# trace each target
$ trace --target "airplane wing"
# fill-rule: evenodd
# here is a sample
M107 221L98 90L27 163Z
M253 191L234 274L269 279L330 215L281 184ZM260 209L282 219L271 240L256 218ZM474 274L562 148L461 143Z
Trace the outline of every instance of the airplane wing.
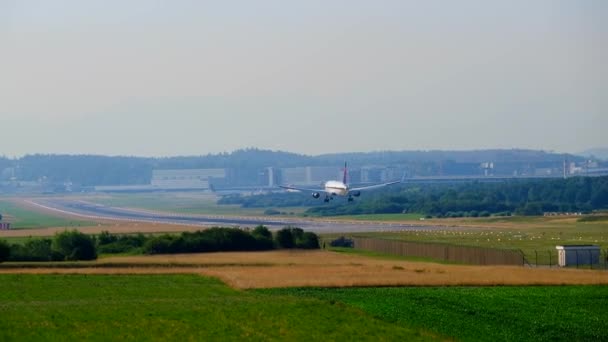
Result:
M280 188L283 188L289 190L300 191L319 192L325 192L325 190L323 189L318 189L302 188L290 186L285 186L279 185Z
M371 190L387 186L399 183L401 183L401 181L393 181L391 182L390 182L378 184L366 186L355 188L350 188L349 191L360 191Z

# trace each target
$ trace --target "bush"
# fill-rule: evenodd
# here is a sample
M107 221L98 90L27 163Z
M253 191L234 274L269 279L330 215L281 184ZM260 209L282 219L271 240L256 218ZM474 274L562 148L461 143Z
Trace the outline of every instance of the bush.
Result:
M9 258L11 251L9 244L4 240L0 240L0 262L6 261Z
M134 246L124 241L118 241L98 246L98 252L103 254L126 253L133 251L134 249L138 248L138 246Z
M273 215L277 215L281 214L281 212L275 209L271 209L273 208L269 209L268 209L264 211L264 214L267 215L271 216Z
M342 236L337 239L333 240L330 242L330 246L335 247L348 247L352 248L354 246L354 242L352 239L348 239L343 236Z
M272 233L268 229L268 228L262 225L258 225L260 226L255 227L251 233L254 238L255 238L258 250L269 250L274 248L274 243L272 237Z
M56 258L61 258L58 256L54 256L54 253L52 251L52 239L30 239L24 244L25 260L22 259L22 261L50 261Z
M185 232L178 236L166 235L150 238L143 246L144 253L151 254L184 253L210 252L221 251L241 251L264 250L274 249L274 244L269 230L263 226L257 226L251 234L247 231L236 228L220 228L216 227L205 230L190 233Z
M277 231L275 239L278 247L281 248L287 248L285 249L294 248L294 245L295 247L294 238L291 229L286 227L278 231Z
M301 228L288 226L278 231L275 238L277 245L281 248L285 248L287 249L292 248L315 249L319 249L319 239L317 235L313 233L309 232L304 232Z
M296 246L297 248L308 249L318 249L320 248L318 236L314 233L310 232L304 232L301 237L300 239L296 240Z
M268 229L268 228L263 225L259 225L255 227L251 233L255 238L261 237L265 238L272 239L272 234Z
M118 238L117 236L112 234L107 231L102 231L98 237L97 238L97 242L99 246L104 245L110 244L115 242L119 239Z
M256 240L252 235L245 231L237 228L223 228L215 227L209 229L197 232L196 234L205 239L209 240L215 244L218 251L235 251L256 250Z
M275 248L274 242L272 238L259 237L255 237L256 239L256 250L271 250Z
M175 237L168 235L163 235L161 236L153 237L146 242L143 247L144 253L151 254L167 254L173 252L172 247Z
M70 231L66 231L56 234L52 242L52 250L56 252L60 255L62 260L93 260L97 258L97 253L95 243L91 237L75 230Z
M115 253L125 253L132 252L137 249L142 247L148 239L146 236L140 233L135 235L114 235L104 230L97 238L98 252L110 254Z

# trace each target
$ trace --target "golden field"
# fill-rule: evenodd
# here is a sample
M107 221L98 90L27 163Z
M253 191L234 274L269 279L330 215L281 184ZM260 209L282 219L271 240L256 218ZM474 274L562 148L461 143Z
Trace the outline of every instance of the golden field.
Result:
M164 274L187 273L218 277L231 286L239 289L313 286L328 287L369 286L439 286L536 285L608 284L608 272L595 270L557 269L504 266L479 266L449 265L432 263L382 259L324 251L271 251L269 252L246 252L117 257L105 258L92 263L82 263L82 267L61 268L57 267L17 268L0 268L0 273L89 274Z

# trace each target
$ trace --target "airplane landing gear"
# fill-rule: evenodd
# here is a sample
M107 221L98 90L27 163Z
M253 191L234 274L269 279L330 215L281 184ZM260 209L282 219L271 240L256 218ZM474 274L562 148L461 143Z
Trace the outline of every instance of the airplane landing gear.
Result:
M352 202L354 200L352 196L349 196L348 198L348 202Z

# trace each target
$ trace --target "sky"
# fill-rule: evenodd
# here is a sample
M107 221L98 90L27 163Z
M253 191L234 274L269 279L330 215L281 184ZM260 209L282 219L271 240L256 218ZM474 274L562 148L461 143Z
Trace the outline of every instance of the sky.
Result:
M0 0L0 155L13 157L36 153L93 154L151 156L200 155L251 147L311 154L358 151L511 148L528 148L562 152L578 152L590 147L608 147L608 2L602 0L410 1L304 0L211 1L25 0Z

